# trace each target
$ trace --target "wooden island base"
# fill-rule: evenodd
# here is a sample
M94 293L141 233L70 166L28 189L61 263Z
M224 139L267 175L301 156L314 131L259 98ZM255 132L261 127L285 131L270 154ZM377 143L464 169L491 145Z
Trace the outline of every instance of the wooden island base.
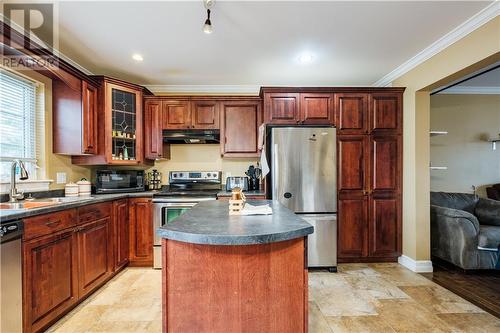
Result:
M189 333L196 332L264 332L283 333L307 332L307 306L308 302L306 252L305 246L307 238L301 237L296 239L273 243L253 245L201 245L162 239L163 270L162 274L163 332Z

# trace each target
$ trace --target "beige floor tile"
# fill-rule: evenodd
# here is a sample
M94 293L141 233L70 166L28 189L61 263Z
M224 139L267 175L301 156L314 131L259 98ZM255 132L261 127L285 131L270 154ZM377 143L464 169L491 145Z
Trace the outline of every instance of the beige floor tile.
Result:
M91 326L85 333L105 333L103 332L124 333L133 332L137 333L144 332L148 332L148 327L151 322L145 321L130 321L124 320L122 321L100 321ZM158 333L162 332L160 330Z
M326 317L326 319L333 332L338 333L387 333L396 332L389 325L378 316L357 316L355 317Z
M418 286L425 285L423 286L436 285L433 282L416 273L413 272L402 266L398 265L399 266L389 266L391 267L383 266L372 266L371 268L375 270L382 277L386 280L392 284L396 286Z
M435 333L448 332L452 331L448 325L438 317L411 299L406 300L380 300L380 306L376 308L380 315L379 319L388 325L398 333L424 333L431 332Z
M361 290L365 291L372 297L376 299L401 299L410 298L402 290L389 282L383 278L378 276L358 276L355 275L351 276L346 276L345 279L354 289L359 291Z
M350 284L346 282L342 275L327 273L319 273L315 274L311 274L309 281L309 288L316 303L324 316L350 316L375 315L376 313L373 301L366 293L354 290Z
M310 301L308 305L309 316L308 317L308 333L333 333L325 318L321 312L318 306L315 302Z
M413 287L405 286L400 287L407 295L433 313L480 313L484 312L483 310L444 288L437 285L432 286L417 286Z
M442 320L455 331L460 332L487 333L496 333L500 332L500 319L499 319L488 313L470 313L466 314L438 314L437 316Z

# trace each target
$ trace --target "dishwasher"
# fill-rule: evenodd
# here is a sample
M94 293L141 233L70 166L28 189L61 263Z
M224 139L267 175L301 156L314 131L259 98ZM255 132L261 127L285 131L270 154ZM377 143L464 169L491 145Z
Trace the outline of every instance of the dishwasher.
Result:
M15 333L22 332L22 263L21 240L23 232L23 221L14 221L2 223L0 227L0 332L5 333Z

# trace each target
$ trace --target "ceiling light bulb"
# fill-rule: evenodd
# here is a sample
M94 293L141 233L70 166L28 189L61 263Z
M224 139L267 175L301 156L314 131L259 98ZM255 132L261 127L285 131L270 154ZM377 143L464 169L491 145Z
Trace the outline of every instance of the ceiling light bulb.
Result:
M207 34L211 34L213 32L213 28L210 19L210 9L207 9L207 18L204 24L203 28L203 32Z
M144 61L143 60L143 59L142 55L138 54L133 54L132 56L133 60L140 62Z
M313 59L312 55L308 54L304 54L299 57L299 61L302 63L308 63L312 62Z

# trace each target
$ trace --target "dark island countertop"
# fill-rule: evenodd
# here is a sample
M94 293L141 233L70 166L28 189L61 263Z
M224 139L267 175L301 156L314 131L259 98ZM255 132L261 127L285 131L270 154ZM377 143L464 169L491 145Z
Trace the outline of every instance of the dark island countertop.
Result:
M250 216L228 215L228 201L213 201L201 202L172 222L156 230L159 236L166 239L196 244L219 245L239 245L262 244L284 241L306 236L315 230L312 226L297 215L277 202L265 200L249 201L251 205L260 205L269 204L273 210L273 215L256 215Z

